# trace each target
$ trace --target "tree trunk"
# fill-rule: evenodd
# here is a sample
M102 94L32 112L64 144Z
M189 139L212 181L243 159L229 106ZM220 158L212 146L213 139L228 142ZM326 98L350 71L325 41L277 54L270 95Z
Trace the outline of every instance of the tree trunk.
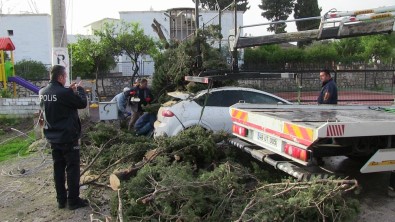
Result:
M134 56L134 58L131 57L132 60L134 65L132 69L133 70L132 79L132 84L133 84L135 80L135 78L136 80L139 75L138 73L140 68L138 64L138 59L139 55L138 54Z
M96 79L95 83L96 85L96 94L98 98L98 101L101 102L101 96L99 92L98 81L98 67L96 67L95 77Z

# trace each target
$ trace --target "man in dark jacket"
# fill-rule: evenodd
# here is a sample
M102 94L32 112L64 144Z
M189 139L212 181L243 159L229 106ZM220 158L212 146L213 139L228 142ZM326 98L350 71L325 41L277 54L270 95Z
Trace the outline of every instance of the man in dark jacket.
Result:
M54 165L54 178L58 204L58 208L65 208L67 202L69 210L73 210L82 207L87 206L87 201L79 197L80 161L79 139L81 135L81 123L78 114L78 109L86 108L87 104L87 99L83 88L77 83L72 83L68 88L64 88L67 77L65 67L58 65L54 65L51 71L51 78L49 84L39 92L40 104L44 119L44 134L46 138L51 145ZM67 180L68 194L65 187L66 178L65 173L67 174Z
M143 111L142 107L144 104L144 106L151 103L153 99L153 95L152 95L150 90L148 87L148 83L147 79L142 79L141 82L130 90L130 94L131 106L135 108L131 117L128 128L129 130L132 129L137 120L143 113Z
M318 104L337 104L338 97L337 88L336 84L330 74L329 70L325 69L324 69L320 71L320 79L322 84L322 88L319 95L317 100Z

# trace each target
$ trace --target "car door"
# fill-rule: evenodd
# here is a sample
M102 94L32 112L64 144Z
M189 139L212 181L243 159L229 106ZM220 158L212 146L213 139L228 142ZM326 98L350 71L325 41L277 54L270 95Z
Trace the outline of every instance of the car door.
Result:
M229 107L243 99L243 96L240 91L234 90L224 90L220 91L211 92L208 97L206 105L203 111L202 119L202 123L210 127L213 131L225 130L229 132L231 131L232 124L229 112ZM200 105L203 107L203 104Z

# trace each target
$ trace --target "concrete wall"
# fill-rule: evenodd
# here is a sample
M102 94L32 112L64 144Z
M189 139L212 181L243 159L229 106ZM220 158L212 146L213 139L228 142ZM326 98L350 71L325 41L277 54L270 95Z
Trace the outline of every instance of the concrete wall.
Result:
M0 98L0 115L12 115L24 117L33 115L34 113L38 113L39 109L39 99L37 95L36 97L22 98L10 99L12 98Z
M36 116L39 112L40 108L40 104L39 97L37 96L32 96L34 97L20 98L0 98L0 116L3 115L9 115L17 117L23 117ZM89 110L89 103L88 106L84 109L82 109L78 110L80 118L84 118L90 115Z

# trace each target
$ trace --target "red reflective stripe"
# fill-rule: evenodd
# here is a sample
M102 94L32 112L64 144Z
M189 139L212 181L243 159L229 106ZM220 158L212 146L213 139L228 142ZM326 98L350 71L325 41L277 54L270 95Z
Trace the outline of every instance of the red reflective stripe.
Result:
M327 136L343 136L344 134L345 125L329 125L327 128Z
M300 130L303 138L308 140L312 140L311 139L308 133L306 128L300 127L299 128Z
M339 131L338 126L333 126L334 131L334 135L337 136L339 135Z
M233 123L234 122L237 122L248 126L255 129L263 131L269 134L275 135L281 138L282 138L299 143L303 145L308 146L312 144L312 141L307 140L299 138L295 136L291 136L287 134L286 134L276 131L248 122L242 121L238 119L234 118L232 118Z
M233 109L232 110L231 116L234 117L236 116L237 110Z
M285 124L288 130L289 134L294 135L292 136L296 136L296 132L294 131L292 126L290 124L286 123Z
M289 134L298 138L306 140L311 141L313 140L312 135L313 133L311 129L300 126L294 124L288 123L284 123L284 132L285 134ZM309 133L310 132L312 133Z

